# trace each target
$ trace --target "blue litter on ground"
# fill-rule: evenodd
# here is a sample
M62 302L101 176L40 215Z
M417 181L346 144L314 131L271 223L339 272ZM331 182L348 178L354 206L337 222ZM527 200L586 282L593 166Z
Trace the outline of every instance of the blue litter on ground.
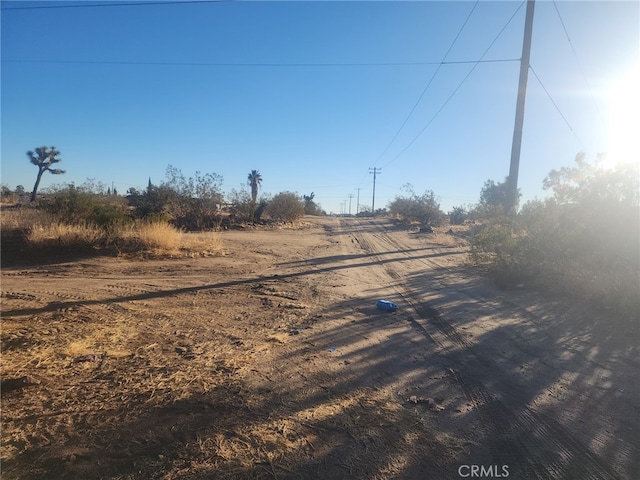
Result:
M399 307L394 303L389 301L383 300L378 300L376 305L378 309L380 309L384 311L394 311L398 310Z

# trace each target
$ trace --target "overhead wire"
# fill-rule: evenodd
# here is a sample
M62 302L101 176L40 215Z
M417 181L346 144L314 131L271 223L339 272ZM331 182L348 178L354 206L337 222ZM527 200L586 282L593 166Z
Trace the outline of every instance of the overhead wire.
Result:
M529 65L529 68L548 97L560 115L571 132L575 137L578 141L584 150L584 144L571 125L545 86L536 72L533 66Z
M450 62L369 62L365 63L351 62L341 63L337 62L329 63L308 63L300 62L296 63L278 62L271 63L267 62L188 62L170 61L166 62L156 61L132 61L110 60L53 60L31 59L1 59L2 63L37 63L60 64L119 65L176 66L203 66L226 67L307 67L360 67L411 66L438 65L439 69L443 65L511 62L519 60L516 59L467 60Z
M376 62L360 63L356 62L338 63L272 63L210 62L155 62L133 61L49 60L14 60L2 59L2 63L41 63L74 64L137 65L162 66L204 66L227 67L360 67L383 66L412 66L433 65L438 66L427 84L391 140L374 163L374 166L384 156L402 131L429 89L443 65L456 65L473 64L471 69L427 123L409 143L394 157L383 166L391 164L409 149L433 122L456 94L479 64L484 63L513 62L520 59L500 59L484 60L484 58L525 3L522 2L482 55L479 60L447 61L446 59L458 40L480 0L476 0L473 6L442 59L440 62ZM205 4L229 2L234 0L169 0L165 1L152 1L103 3L52 5L35 5L15 7L3 7L1 11L12 10L25 10L48 9L109 7L167 5ZM557 104L533 67L528 66L569 129L582 146L583 143ZM576 52L561 14L558 8L556 0L552 1L566 37L585 82L590 86Z
M132 2L122 2L116 1L112 3L99 3L81 4L77 3L62 5L36 5L17 7L3 7L1 11L14 10L26 10L49 9L78 8L116 7L131 6L169 5L186 4L195 4L220 3L233 1L235 0L168 0L166 1Z
M556 0L553 0L552 2L563 29L565 35L577 64L579 70L590 92L593 90L589 81L585 73L576 51L570 37L564 21L560 13ZM592 96L592 99L596 108L597 113L602 124L605 125L604 116L598 104Z
M440 70L444 62L456 43L476 8L480 0L476 0L474 4L450 45L443 57L441 62L438 66L420 95L417 100L400 126L390 141L374 163L374 166L383 157L394 142L407 123L422 100L422 99Z
M449 96L442 105L435 113L427 123L407 145L407 146L382 167L384 168L396 160L415 143L415 142L433 122L459 90L480 63L478 60L473 66L466 75ZM506 29L526 2L522 1L518 7L484 52L480 58L481 61L484 58Z

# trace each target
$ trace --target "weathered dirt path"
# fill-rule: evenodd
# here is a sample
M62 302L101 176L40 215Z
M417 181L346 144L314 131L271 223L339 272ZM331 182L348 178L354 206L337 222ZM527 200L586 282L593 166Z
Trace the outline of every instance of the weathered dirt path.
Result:
M223 232L226 257L161 260L88 259L40 266L16 266L2 271L2 349L3 389L3 478L116 478L120 479L249 478L470 478L473 465L496 478L537 479L636 479L640 470L640 338L637 322L622 322L609 314L521 288L498 291L465 264L465 251L453 237L444 242L380 219L318 218L301 230ZM401 305L393 315L376 310L375 302L382 297ZM85 355L107 353L101 363L77 361ZM4 382L28 378L27 387Z
M346 310L358 303L373 305L375 298L388 297L403 306L394 321L397 334L407 335L404 344L389 351L389 328L369 332L367 343L349 342L343 355L360 365L359 352L367 351L386 375L385 385L391 395L395 392L422 397L439 397L439 408L430 410L429 418L440 432L470 443L468 449L457 458L462 464L497 465L500 473L505 465L513 478L636 478L640 473L638 325L606 317L606 312L594 312L523 291L501 292L491 287L462 265L460 250L429 245L429 239L377 221L342 219L332 232L340 238L348 255L360 250L364 255L353 268L341 270L349 299L342 307ZM363 320L354 312L352 320Z

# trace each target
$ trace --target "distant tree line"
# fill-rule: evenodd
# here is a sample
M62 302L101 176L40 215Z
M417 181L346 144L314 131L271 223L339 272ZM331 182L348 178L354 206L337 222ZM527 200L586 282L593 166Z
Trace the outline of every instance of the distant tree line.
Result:
M66 171L53 167L61 162L60 153L55 147L42 146L26 153L30 163L38 168L35 183L29 199L33 205L39 197L38 207L55 214L63 221L78 223L83 221L103 225L145 219L165 221L181 229L192 231L218 228L223 224L271 221L293 222L304 215L324 215L324 211L314 200L314 193L302 196L292 192L282 192L274 196L266 194L259 196L259 191L263 178L259 170L251 170L247 177L247 189L243 186L225 195L222 190L223 178L218 174L197 172L192 176L185 175L179 168L169 165L166 170L164 180L156 185L149 180L146 189L129 188L124 196L120 196L116 189L90 179L81 185L70 184L56 185L47 189L44 195L38 196L41 179L46 172L60 176ZM19 185L14 191L4 184L0 193L4 202L17 202L25 199L26 193L23 186Z

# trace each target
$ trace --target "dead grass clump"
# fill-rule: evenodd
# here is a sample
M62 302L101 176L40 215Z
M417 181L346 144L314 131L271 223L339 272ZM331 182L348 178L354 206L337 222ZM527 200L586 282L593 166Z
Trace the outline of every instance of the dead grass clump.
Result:
M171 251L179 249L182 246L183 232L179 230L167 223L158 221L152 222L145 222L137 224L131 232L143 248L148 249L157 249Z
M222 247L221 237L216 233L210 232L197 234L184 232L165 222L155 221L153 222L142 222L132 225L119 227L112 235L112 240L120 252L130 253L147 252L155 255L190 256L211 256L220 254Z
M53 223L47 225L37 224L32 227L27 234L27 239L30 244L34 246L96 246L104 236L104 232L100 228L90 225L72 225L61 223Z
M194 253L200 254L204 256L216 255L221 253L223 248L222 240L219 234L214 232L208 232L206 233L191 233L183 235L183 241L182 248L183 248Z
M451 229L446 229L443 228L436 230L436 235L429 239L429 243L447 247L455 247L459 246L466 245L466 241L462 238L458 237Z
M21 230L29 229L33 224L48 225L56 222L55 218L47 212L33 208L18 206L3 206L0 210L0 227L2 231Z
M142 221L134 223L117 222L99 226L89 222L72 223L61 221L54 215L48 212L34 208L10 207L1 207L0 224L2 236L3 254L12 254L26 248L33 253L41 249L47 252L52 248L69 248L88 250L115 250L119 253L133 254L140 253L161 256L218 256L222 250L222 242L220 236L215 232L197 233L186 233L165 221Z

